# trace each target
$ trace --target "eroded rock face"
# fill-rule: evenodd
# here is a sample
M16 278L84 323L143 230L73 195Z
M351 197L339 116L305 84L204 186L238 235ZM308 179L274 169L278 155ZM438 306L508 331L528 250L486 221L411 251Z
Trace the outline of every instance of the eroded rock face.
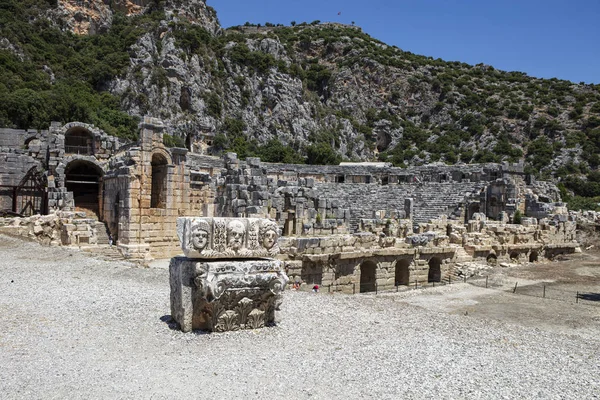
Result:
M128 16L135 16L143 13L153 4L153 0L114 0L110 1L102 0L58 0L54 15L64 23L66 28L76 34L84 35L101 33L107 31L110 27L115 13L120 12ZM203 0L166 0L164 4L164 9L167 14L175 13L181 18L187 19L188 21L206 26L208 30L214 33L220 28L213 9L208 7Z
M110 2L100 1L58 0L57 4L56 15L60 17L66 24L66 28L76 34L83 35L101 33L106 31L111 27L113 15L116 12L122 12L129 16L139 14L143 12L145 7L150 3L150 0L115 0Z

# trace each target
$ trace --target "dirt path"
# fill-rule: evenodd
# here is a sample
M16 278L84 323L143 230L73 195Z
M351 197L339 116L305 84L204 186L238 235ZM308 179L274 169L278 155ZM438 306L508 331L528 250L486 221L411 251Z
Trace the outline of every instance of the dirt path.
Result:
M592 252L572 255L550 262L517 265L509 267L497 267L488 272L488 288L485 288L485 276L471 279L468 283L423 290L422 295L405 297L402 301L434 311L453 314L462 314L470 318L491 319L554 332L578 335L585 337L597 337L600 332L600 252ZM516 282L518 291L512 293ZM581 298L576 299L578 291Z

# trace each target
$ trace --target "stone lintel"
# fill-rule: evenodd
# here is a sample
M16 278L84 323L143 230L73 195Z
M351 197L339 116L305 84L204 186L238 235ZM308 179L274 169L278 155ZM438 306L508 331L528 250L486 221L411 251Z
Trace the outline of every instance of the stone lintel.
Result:
M318 263L323 263L329 261L330 256L334 257L338 255L340 253L332 255L328 254L305 254L303 257L303 261L308 261Z
M559 249L563 248L568 249L573 249L579 247L580 245L576 243L562 243L558 244L549 244L545 246L545 248L550 249Z
M470 247L476 252L480 252L489 251L493 250L493 249L492 245L482 245L480 246L468 246Z
M417 253L417 249L413 248L387 248L385 249L378 249L373 251L373 255L380 256L395 256L410 255L414 255Z
M542 249L543 245L539 243L527 243L525 244L518 244L500 245L496 245L492 246L495 251L506 251L508 252L518 250L537 250Z
M339 253L339 255L336 255L335 258L340 260L345 259L353 259L369 257L373 256L373 253L370 251L354 251L356 252L344 253Z
M426 254L452 254L456 252L456 248L450 247L420 247L422 248L418 248L418 253L423 255Z

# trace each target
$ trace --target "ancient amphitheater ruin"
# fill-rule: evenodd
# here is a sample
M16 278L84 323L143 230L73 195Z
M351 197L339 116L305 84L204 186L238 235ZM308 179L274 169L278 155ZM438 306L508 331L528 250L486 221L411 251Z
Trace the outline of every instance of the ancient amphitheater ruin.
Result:
M343 163L337 166L270 164L251 157L243 162L230 152L222 158L195 153L186 148L165 148L161 121L146 117L140 125L140 141L129 143L108 135L93 126L75 122L66 124L52 123L48 131L0 130L0 209L5 210L1 231L31 236L46 244L89 246L105 243L110 234L123 257L139 261L171 257L181 253L176 226L178 217L224 217L269 218L279 226L279 260L283 261L291 283L334 285L335 290L347 292L372 291L411 283L438 282L450 279L457 264L468 262L534 261L577 250L574 219L561 202L557 187L527 175L520 164L427 165L404 169L381 163Z

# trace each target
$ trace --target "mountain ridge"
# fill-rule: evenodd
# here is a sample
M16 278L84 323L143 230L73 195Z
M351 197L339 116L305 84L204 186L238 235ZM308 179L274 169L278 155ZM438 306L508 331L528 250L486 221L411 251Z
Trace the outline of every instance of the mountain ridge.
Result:
M526 162L529 172L565 181L572 174L580 175L579 181L565 182L571 190L583 182L590 188L587 195L600 195L594 173L600 163L600 85L582 85L559 79L540 79L518 72L503 72L485 64L471 65L416 55L370 37L358 27L333 23L303 23L292 26L242 26L222 29L215 11L202 0L179 1L123 0L112 2L102 20L95 20L91 35L72 35L75 26L86 26L86 7L65 14L65 5L85 4L93 15L107 3L96 1L87 2L27 0L29 13L36 7L47 9L37 14L52 20L48 27L36 27L43 22L21 22L40 30L37 37L19 37L16 28L5 27L0 50L18 69L20 53L26 64L29 55L40 89L5 77L0 88L0 101L8 105L0 119L4 127L39 127L50 121L24 119L14 92L19 90L33 98L61 97L55 87L68 80L90 95L88 101L98 103L98 112L62 113L45 112L50 117L64 120L78 116L117 136L134 135L135 119L147 114L162 118L174 145L186 144L201 152L236 151L240 156L257 155L269 161L336 163L342 160L383 160L402 166L441 161L450 164L461 162ZM50 41L37 39L63 35L90 56L67 55L66 66L53 61L50 49L42 60L36 52ZM122 11L133 10L127 18Z

